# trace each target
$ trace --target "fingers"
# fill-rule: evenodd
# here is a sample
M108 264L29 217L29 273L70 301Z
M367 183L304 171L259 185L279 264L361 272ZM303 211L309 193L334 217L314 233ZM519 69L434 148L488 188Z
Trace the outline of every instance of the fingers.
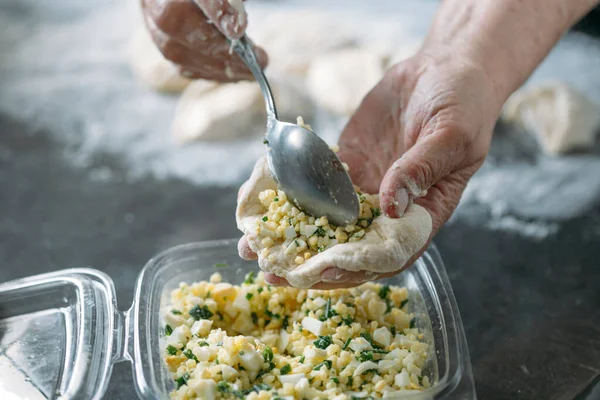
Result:
M247 19L245 10L241 0L194 0L195 3L222 33L229 39L239 39L245 32L247 25Z
M389 166L388 160L395 160L395 155L400 154L404 151L404 145L401 136L401 122L399 112L403 99L398 94L399 77L392 74L387 74L365 97L342 131L338 142L340 147L339 157L350 166L350 174L354 183L358 185L367 193L377 193L379 189L379 184Z
M386 173L380 186L380 199L383 212L394 219L402 216L411 198L423 197L431 187L458 169L463 163L468 153L467 145L468 136L454 126L444 124L443 116L434 116L424 129L423 133L419 135L416 144L412 147L397 160Z
M180 66L181 74L190 79L206 79L225 82L253 79L252 75L247 67L238 55L230 51L230 46L221 32L217 28L225 29L226 35L232 38L237 38L242 35L247 24L244 17L241 22L239 12L225 0L214 1L198 0L198 5L192 0L141 0L145 16L146 24L154 41L165 58ZM267 63L267 56L263 49L255 49L258 61L264 67ZM209 20L199 5L213 16ZM213 25L212 20L219 21L219 26Z
M257 254L252 251L245 236L243 236L238 242L238 252L240 257L245 260L255 260L258 258Z

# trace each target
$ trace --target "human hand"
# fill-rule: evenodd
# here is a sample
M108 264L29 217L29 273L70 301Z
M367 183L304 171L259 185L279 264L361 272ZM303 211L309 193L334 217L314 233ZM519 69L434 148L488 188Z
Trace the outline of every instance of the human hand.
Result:
M470 60L440 49L424 49L414 57L394 66L365 98L342 132L339 142L341 159L348 164L353 182L367 193L379 193L382 212L393 218L401 217L410 201L423 206L432 216L433 228L430 240L456 208L468 180L482 164L489 148L493 126L500 112L502 102L495 94L492 84L481 67ZM424 251L425 247L404 266L399 266L397 271L376 276L366 271L354 272L331 268L322 272L322 281L315 288L322 289L355 286L363 282L395 275L414 262ZM253 259L257 256L251 251L245 238L241 238L238 248L241 258ZM270 284L286 285L285 279L266 273L266 279Z
M236 1L220 0L140 0L147 27L155 43L165 58L178 65L183 76L192 79L204 79L225 82L253 79L252 74L238 55L230 52L230 46L226 38L234 40L243 36L248 22L243 6L235 6ZM267 54L260 48L256 47L255 51L260 64L264 67L267 63Z

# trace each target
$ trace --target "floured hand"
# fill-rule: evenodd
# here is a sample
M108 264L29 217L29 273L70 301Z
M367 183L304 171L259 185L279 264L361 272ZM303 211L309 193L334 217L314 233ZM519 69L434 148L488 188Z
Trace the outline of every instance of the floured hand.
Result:
M428 210L432 220L432 232L426 244L403 265L399 265L397 270L375 275L367 271L348 271L336 268L325 269L321 275L321 282L314 288L329 288L355 286L365 281L391 276L403 270L420 256L431 238L449 218L457 205L468 180L482 164L489 148L493 126L499 114L501 103L496 99L492 84L476 63L441 51L430 53L424 51L392 68L365 98L346 126L340 138L340 158L350 166L350 173L354 183L368 193L379 193L380 203L384 214L392 218L400 218L412 201ZM249 248L247 238L241 238L239 246L241 257L248 259L257 258ZM285 280L269 274L266 279L273 284L286 284Z

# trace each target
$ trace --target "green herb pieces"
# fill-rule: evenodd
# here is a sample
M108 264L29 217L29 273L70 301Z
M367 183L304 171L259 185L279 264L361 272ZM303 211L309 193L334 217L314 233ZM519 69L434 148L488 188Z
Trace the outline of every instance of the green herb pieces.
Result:
M267 222L268 220L268 216L264 216L262 219L262 221Z
M263 287L259 287L257 290L257 291L259 294L263 292L264 288L263 290Z
M323 366L327 366L328 369L331 369L332 367L332 361L328 360L324 360L324 361L316 365L316 366L312 369L317 371L320 370Z
M253 271L251 271L247 273L245 277L244 284L254 284L255 280L254 281L255 276L255 272Z
M338 378L336 377L331 377L331 381L335 382L333 383L339 384L340 382Z
M299 363L304 363L305 359L305 356L301 356L299 360Z
M406 299L401 302L399 307L402 308L409 302L409 299Z
M270 362L273 360L274 354L270 346L266 346L262 353L263 358L266 362Z
M346 325L350 326L354 321L354 319L349 315L346 316L342 318L342 322Z
M358 361L362 362L374 360L374 355L372 351L361 351L359 355L356 357Z
M332 336L328 335L326 336L320 336L318 337L320 338L313 342L316 347L320 349L325 349L332 344L333 344L333 341Z
M177 388L179 389L181 386L186 385L190 377L189 373L186 372L180 377L174 380L177 384Z
M183 352L183 353L188 359L192 359L197 362L198 362L198 360L196 356L192 353L191 349L188 349Z
M319 226L315 232L314 235L321 237L325 237L326 236L326 232L324 228L321 226Z
M291 364L285 364L280 370L281 375L285 375L290 373L292 369L290 365Z
M342 348L342 350L346 350L348 347L352 339L353 338L348 338L344 344Z
M288 328L289 324L289 317L287 316L285 316L282 322L282 329L284 329L284 330Z
M263 144L268 145L269 143L267 139L264 139L263 142Z
M253 293L246 293L245 298L248 300L252 299L253 295Z
M370 333L368 332L364 332L360 334L360 336L367 340L372 347L376 349L381 348L380 346L374 343Z
M205 342L207 341L201 341L203 342L199 342L198 345L201 347L206 347L210 346L209 343Z
M175 347L171 345L168 345L167 348L167 353L170 355L176 355L178 351L179 350Z
M412 329L415 327L416 323L416 319L413 317L410 321L409 328Z
M225 381L219 381L217 385L217 388L220 393L230 393L231 391L231 387L229 383Z
M381 209L376 207L375 208L371 208L371 211L374 217L379 217L381 214Z
M389 294L391 290L389 286L387 285L385 285L380 288L378 293L380 298L383 299L387 299L388 295Z
M189 312L189 315L193 317L195 320L206 319L210 319L214 314L209 310L207 306L200 307L199 305L195 305Z
M251 318L254 324L257 324L258 322L258 317L256 313L255 312L251 312Z
M165 326L165 333L168 337L169 336L172 334L173 330L171 326L167 324Z
M175 315L181 315L182 313L181 311L173 309L172 311L171 309L171 313Z
M278 196L277 198L276 196L273 201L276 202L280 201L279 200Z

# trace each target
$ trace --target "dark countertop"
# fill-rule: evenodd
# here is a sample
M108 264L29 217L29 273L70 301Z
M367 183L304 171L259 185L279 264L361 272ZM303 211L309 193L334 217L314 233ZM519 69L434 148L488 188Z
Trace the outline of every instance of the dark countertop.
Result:
M585 215L562 223L558 232L541 241L454 221L437 236L436 241L448 270L465 326L479 399L571 399L588 390L600 377L600 275L599 260L600 206ZM31 133L27 127L0 115L0 184L3 189L0 198L0 282L68 267L90 266L106 272L114 279L121 309L130 305L136 275L152 255L173 245L193 241L234 237L239 235L233 223L236 188L198 187L175 179L165 180L145 179L132 184L124 181L99 182L89 179L89 170L73 168L62 160L62 145L48 138L43 132ZM115 367L106 399L129 399L134 397L130 365L120 364ZM124 174L117 160L99 155L95 162L109 167L115 175ZM596 230L594 235L581 235Z
M478 220L463 218L464 211L441 231L435 240L447 267L464 323L479 399L600 399L600 200L592 206L573 217L550 221L555 229L541 238L491 228L485 223L491 218L483 206L473 212ZM131 303L136 276L151 256L171 246L187 242L238 236L233 217L237 188L232 184L224 187L197 185L175 178L155 178L151 175L131 181L122 159L97 151L84 167L64 160L65 143L29 122L0 113L0 282L64 268L88 266L107 272L115 283L120 308L126 308ZM106 399L135 399L130 364L120 363L114 369ZM111 179L98 179L98 167L110 171Z

